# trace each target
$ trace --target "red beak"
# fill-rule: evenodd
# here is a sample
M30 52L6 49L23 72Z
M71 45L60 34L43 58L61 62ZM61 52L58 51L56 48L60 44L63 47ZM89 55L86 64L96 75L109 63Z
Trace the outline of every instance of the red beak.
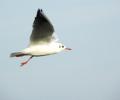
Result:
M65 50L73 50L70 48L65 48Z

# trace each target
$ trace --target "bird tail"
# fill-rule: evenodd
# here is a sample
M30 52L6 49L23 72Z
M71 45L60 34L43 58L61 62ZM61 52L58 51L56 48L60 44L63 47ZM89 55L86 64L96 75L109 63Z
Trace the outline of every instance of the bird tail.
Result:
M25 54L21 52L13 52L15 53L11 53L10 56L11 57L19 57L27 55L28 54Z

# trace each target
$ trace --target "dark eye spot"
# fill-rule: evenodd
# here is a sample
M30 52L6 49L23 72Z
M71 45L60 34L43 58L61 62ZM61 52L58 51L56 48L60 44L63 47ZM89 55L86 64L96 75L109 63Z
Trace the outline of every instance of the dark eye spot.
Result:
M64 45L59 45L59 48L64 48Z

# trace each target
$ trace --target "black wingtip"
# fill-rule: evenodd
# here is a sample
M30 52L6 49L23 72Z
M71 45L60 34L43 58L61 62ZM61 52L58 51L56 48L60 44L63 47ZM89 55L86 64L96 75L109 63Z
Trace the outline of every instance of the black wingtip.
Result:
M44 11L42 9L38 9L37 13L38 12L39 13Z
M39 16L42 11L43 13L43 10L42 9L38 9L37 12L37 16Z

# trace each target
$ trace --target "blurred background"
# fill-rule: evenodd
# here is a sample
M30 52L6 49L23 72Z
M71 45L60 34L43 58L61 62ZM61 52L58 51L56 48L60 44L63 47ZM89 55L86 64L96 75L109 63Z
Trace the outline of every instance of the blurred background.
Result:
M120 0L58 0L60 1L54 0L0 0L0 52L0 100L120 100L120 27ZM28 64L22 68L21 68L19 63L27 59L27 57L17 58L10 58L9 56L11 52L18 51L28 46L29 42L29 37L31 33L32 29L32 24L34 20L38 8L42 8L44 12L52 22L55 28L57 34L60 40L67 46L72 48L73 50L69 52L64 52L54 55L44 57L40 57L32 59Z

